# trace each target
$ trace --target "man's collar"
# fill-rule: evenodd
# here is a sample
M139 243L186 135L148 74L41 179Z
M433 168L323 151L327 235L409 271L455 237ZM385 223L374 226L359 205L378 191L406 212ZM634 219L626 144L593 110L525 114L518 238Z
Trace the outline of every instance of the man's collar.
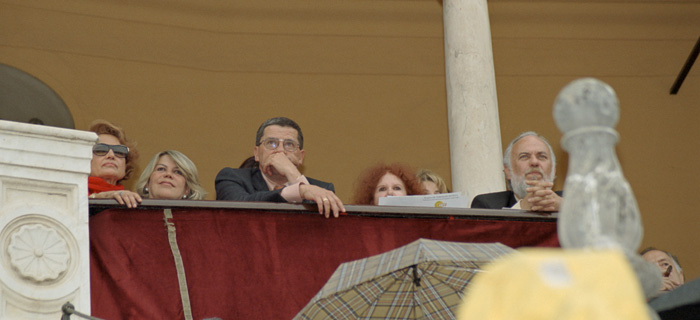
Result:
M262 176L266 184L267 184L268 190L274 190L283 188L286 184L286 182L281 184L275 182L266 175L263 171L258 168L258 170L260 170Z
M514 191L513 193L514 197L516 200L516 202L518 202L522 200L522 198L518 196Z

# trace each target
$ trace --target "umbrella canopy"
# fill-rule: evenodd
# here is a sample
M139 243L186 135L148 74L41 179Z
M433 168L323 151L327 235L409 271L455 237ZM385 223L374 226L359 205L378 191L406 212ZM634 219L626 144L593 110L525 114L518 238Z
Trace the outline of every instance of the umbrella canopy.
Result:
M341 264L321 290L293 319L455 319L454 312L457 305L461 302L462 292L473 276L487 263L514 250L500 243L463 243L420 239L410 244L379 255Z

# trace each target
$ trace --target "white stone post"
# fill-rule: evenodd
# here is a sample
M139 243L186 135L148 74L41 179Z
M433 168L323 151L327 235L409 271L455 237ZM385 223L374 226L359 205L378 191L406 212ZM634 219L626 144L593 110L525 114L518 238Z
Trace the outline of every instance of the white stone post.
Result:
M486 0L443 0L443 13L445 40L446 81L451 161L452 183L454 191L461 192L470 200L478 194L505 190L499 120L489 18Z
M658 267L644 260L637 253L643 237L643 230L640 212L632 189L623 174L615 149L619 136L615 128L619 120L619 102L613 88L601 81L593 78L583 78L572 82L562 89L555 101L553 115L558 127L563 134L561 142L563 148L569 152L569 166L564 187L566 191L559 213L557 233L562 247L566 249L616 249L623 252L637 274L647 299L655 296L663 284Z
M90 313L90 281L87 180L90 170L91 148L97 139L96 133L13 122L0 120L0 255L0 319L60 319L62 305L69 301L82 313Z

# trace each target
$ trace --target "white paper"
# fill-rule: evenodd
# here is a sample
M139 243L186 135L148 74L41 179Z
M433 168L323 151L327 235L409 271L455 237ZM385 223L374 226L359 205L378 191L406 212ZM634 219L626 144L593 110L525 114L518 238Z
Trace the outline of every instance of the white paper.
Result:
M469 205L466 197L462 196L458 191L454 193L450 193L429 195L395 196L380 197L377 205L403 206L424 207L437 207L460 208L468 208Z

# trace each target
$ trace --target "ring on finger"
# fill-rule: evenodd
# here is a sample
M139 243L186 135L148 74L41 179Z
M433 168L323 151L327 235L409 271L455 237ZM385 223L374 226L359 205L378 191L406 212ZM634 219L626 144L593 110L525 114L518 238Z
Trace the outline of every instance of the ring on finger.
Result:
M327 198L323 198L322 201L325 202L330 200Z

